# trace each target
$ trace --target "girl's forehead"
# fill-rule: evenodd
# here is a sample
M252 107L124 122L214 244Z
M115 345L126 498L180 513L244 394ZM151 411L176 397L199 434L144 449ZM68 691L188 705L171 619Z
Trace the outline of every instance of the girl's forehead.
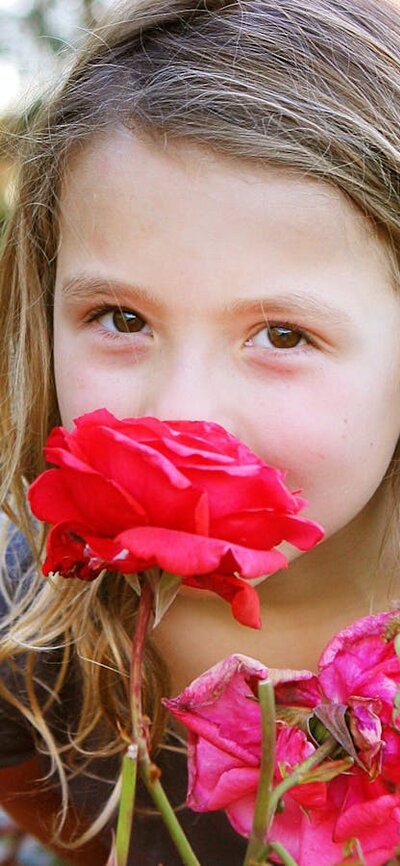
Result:
M84 189L89 195L88 208L93 199L100 202L108 196L118 195L121 200L128 198L133 208L139 199L144 209L149 204L160 204L165 189L175 194L164 203L165 208L180 205L184 207L192 198L207 200L210 210L226 203L234 207L239 217L244 208L257 207L261 215L269 216L277 203L281 204L288 221L307 222L315 227L316 213L338 231L357 228L363 241L372 235L372 227L356 205L337 187L291 166L282 167L255 160L246 160L217 153L201 143L182 139L152 139L123 128L117 128L107 133L99 134L88 144L71 155L65 172L61 198L71 206L77 192ZM78 197L78 205L82 205L82 196Z
M197 272L200 282L212 271L216 280L220 271L225 281L228 273L237 281L272 278L279 283L282 273L293 281L301 271L314 281L317 273L335 272L346 291L355 271L359 274L376 272L380 283L392 284L390 259L385 244L377 236L369 222L347 196L332 185L293 170L236 159L217 154L201 144L183 141L152 141L121 128L94 140L70 159L65 174L60 206L61 237L59 269L73 256L85 263L89 254L120 269L125 267L147 272L139 276L144 279L156 263L162 263L164 271L181 271L183 276Z

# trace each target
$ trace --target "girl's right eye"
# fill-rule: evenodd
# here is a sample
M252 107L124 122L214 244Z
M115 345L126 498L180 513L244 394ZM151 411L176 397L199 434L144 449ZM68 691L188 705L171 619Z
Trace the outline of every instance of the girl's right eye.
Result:
M146 325L145 320L137 313L131 310L118 307L103 307L92 311L87 321L91 322L96 321L100 323L105 330L112 334L120 333L125 334L140 333Z

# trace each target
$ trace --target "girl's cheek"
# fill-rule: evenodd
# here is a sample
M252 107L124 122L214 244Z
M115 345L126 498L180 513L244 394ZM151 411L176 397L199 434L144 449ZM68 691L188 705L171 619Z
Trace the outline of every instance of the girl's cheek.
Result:
M127 417L135 414L135 397L136 389L120 375L116 372L106 374L104 370L94 368L84 364L63 365L55 363L56 386L58 401L62 423L71 429L73 419L98 408L106 408L118 417Z
M262 421L263 437L259 435L253 449L267 462L287 471L286 482L291 490L302 489L304 497L309 501L315 519L320 519L321 508L329 520L329 511L334 507L342 510L341 500L345 497L357 508L359 502L370 496L383 477L390 454L384 455L375 452L370 446L371 438L362 420L363 414L360 406L355 407L350 395L338 392L337 399L328 401L321 388L320 399L315 400L315 395L303 393L300 400L296 400L294 393L280 404L279 411L273 414L264 412ZM334 382L327 386L328 391L334 389Z

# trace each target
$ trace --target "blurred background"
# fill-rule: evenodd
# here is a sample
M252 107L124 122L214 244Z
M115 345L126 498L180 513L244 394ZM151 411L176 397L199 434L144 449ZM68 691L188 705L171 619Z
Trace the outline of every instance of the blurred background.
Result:
M42 95L60 76L72 59L75 52L85 35L99 20L109 7L115 4L117 0L0 0L0 234L6 222L13 191L13 157L7 138L7 131L22 131L32 109L40 102ZM62 862L40 846L36 841L18 830L0 809L0 866L65 866Z
M21 127L30 107L40 100L42 94L60 74L72 58L74 52L88 30L96 24L106 9L114 4L116 0L0 0L0 232L5 222L12 193L12 158L6 135L7 130Z

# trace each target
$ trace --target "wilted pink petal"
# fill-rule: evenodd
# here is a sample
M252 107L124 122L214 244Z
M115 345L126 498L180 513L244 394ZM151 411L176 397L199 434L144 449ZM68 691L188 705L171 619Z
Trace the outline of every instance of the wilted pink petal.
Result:
M335 702L346 703L351 696L379 699L382 701L382 716L385 721L390 721L395 694L400 683L400 662L394 650L393 642L385 639L385 630L396 614L390 613L382 613L358 620L333 638L321 656L319 677L321 685L328 699Z
M271 669L271 676L274 684L275 698L277 705L282 706L309 708L311 709L320 703L323 697L323 693L317 676L308 670L295 671L288 669Z
M307 783L291 790L283 797L284 811L274 819L271 837L286 844L293 855L299 841L298 834L304 823L305 809L317 805L324 805L326 801L326 785L322 783ZM314 747L306 741L306 737L302 732L287 726L282 726L278 732L276 751L275 783L280 782L283 768L288 773L305 759L314 751ZM257 785L252 784L247 794L232 800L230 804L225 807L228 818L236 831L243 836L249 836L252 827L257 789ZM278 818L282 818L285 830L282 834Z
M282 844L289 852L299 866L330 866L342 856L343 844L333 841L333 835L337 814L336 808L328 807L309 811L300 806L293 797L284 796L284 810L276 814L274 819L269 838ZM255 794L237 801L227 808L226 813L235 831L244 836L249 836L254 812Z
M294 805L287 801L285 811L275 816L270 838L281 842L301 866L330 866L342 858L344 844L354 838L359 840L365 860L366 866L384 866L394 854L399 843L400 825L399 796L389 796L382 792L386 788L379 782L370 782L366 774L358 770L336 778L328 786L328 799L325 807L296 813ZM384 828L387 820L387 834Z
M214 666L196 679L176 698L163 701L173 715L182 720L189 730L195 730L195 734L201 734L202 724L210 723L221 741L228 743L227 750L236 753L237 748L250 750L257 764L259 756L260 738L260 708L255 696L258 681L268 678L268 669L258 661L243 655L237 654L231 656Z
M359 758L365 766L370 772L373 777L380 772L382 760L382 725L378 714L381 709L381 704L380 700L372 700L365 698L350 697L349 702L350 711L349 718L350 730L353 738L354 744L359 752Z
M193 809L201 811L228 807L230 803L257 789L260 758L260 708L255 696L258 681L268 678L268 670L258 662L245 656L235 655L216 665L189 685L176 699L162 701L172 714L186 726L189 732L189 779L188 802Z
M319 815L310 817L293 798L285 797L284 811L275 816L270 835L270 840L279 841L286 848L299 866L332 866L333 861L342 853L342 845L333 842L332 834L336 813L323 810ZM226 811L229 820L236 832L244 836L249 836L252 824L255 802L255 795L250 795L232 804Z

